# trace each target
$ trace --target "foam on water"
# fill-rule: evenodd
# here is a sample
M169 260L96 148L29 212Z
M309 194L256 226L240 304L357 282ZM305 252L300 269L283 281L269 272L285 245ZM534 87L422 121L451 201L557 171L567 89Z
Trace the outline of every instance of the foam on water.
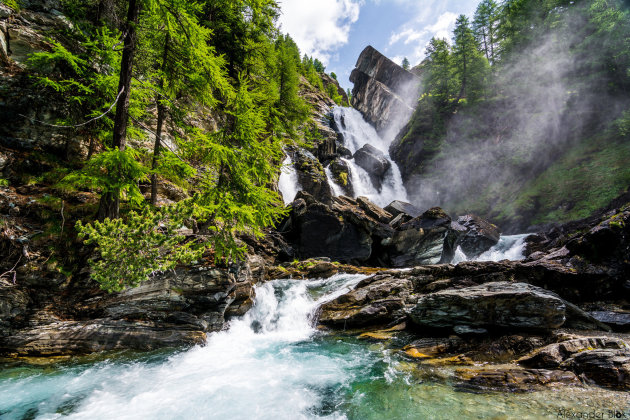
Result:
M460 392L446 381L437 380L434 368L411 363L402 356L395 345L391 350L382 344L369 343L343 336L332 336L319 332L313 325L315 311L320 304L343 294L365 277L360 275L338 275L326 280L279 280L258 285L255 305L246 315L231 322L228 330L209 335L207 345L169 355L154 355L92 363L76 363L60 367L9 366L0 370L0 418L5 419L144 419L354 419L415 418L429 419L517 417L524 419L537 419L555 415L560 408L583 412L610 409L629 410L626 393L593 388L568 387L529 394ZM438 376L450 376L455 368L443 367Z

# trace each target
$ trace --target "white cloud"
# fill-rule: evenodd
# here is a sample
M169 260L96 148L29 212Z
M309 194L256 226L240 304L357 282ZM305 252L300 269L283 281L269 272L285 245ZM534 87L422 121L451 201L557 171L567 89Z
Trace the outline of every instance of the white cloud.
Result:
M323 63L327 64L335 50L348 42L350 28L359 18L360 7L364 0L282 0L279 2L282 12L279 20L282 32L289 33L298 45L303 53L319 58Z
M412 65L419 63L424 57L427 44L432 37L443 38L450 39L457 16L458 15L444 9L444 5L432 0L431 4L418 8L414 16L401 27L399 31L393 32L389 40L389 46L402 42L405 46L411 44L415 46L409 58Z

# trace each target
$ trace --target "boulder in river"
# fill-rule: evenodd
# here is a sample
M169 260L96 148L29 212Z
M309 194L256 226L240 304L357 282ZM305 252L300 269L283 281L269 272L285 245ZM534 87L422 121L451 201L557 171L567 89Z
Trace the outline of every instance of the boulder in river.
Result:
M458 243L465 255L469 258L473 259L485 252L498 243L501 233L497 226L475 215L470 214L458 217L457 222L466 229L465 234L461 236Z
M366 144L354 154L355 163L362 168L368 173L373 184L377 190L381 190L384 177L386 173L391 167L391 163L385 156L383 152L374 147L369 144Z
M553 330L563 325L566 318L566 307L564 301L557 295L547 290L524 283L496 282L491 282L480 285L458 289L448 289L426 295L419 298L417 303L410 309L409 314L414 323L422 327L441 328L452 328L459 325L492 329Z
M348 165L345 160L339 159L334 159L329 165L329 169L332 174L334 182L340 187L345 195L350 196L354 196L354 188L351 180L350 169Z
M446 239L453 231L451 224L451 219L440 207L428 210L420 216L400 226L388 242L387 252L392 267L408 267L416 265L447 263L453 259L454 249L448 245Z

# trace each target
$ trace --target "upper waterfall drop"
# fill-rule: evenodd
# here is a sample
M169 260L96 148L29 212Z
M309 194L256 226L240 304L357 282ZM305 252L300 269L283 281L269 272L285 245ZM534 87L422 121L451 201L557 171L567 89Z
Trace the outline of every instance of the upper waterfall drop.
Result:
M382 138L370 124L366 122L360 112L352 108L344 107L335 107L332 112L335 125L343 140L343 146L351 152L352 158L342 159L347 163L349 170L349 177L354 188L355 196L364 196L383 208L394 200L408 201L407 195L398 166L390 159L389 149L392 139ZM375 185L374 176L356 162L357 153L367 145L377 150L387 162L388 167L382 177L380 185ZM329 171L326 171L330 183L334 184ZM337 188L334 195L339 195Z
M282 195L285 205L289 205L294 199L301 188L299 184L297 173L294 167L290 156L287 156L285 160L282 163L281 173L278 182L278 188Z

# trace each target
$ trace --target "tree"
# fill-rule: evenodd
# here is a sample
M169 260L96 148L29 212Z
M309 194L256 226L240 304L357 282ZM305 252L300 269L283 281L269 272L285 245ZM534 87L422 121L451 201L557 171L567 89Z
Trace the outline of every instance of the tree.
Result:
M496 32L497 28L499 8L497 4L494 0L482 0L479 4L476 10L472 26L476 39L481 46L486 58L490 63L494 63L495 59L495 45L497 38Z
M448 106L453 99L457 92L458 85L454 69L453 57L449 43L444 39L432 38L427 47L427 60L426 64L427 70L427 76L425 84L425 93L430 95L435 98L441 107Z
M454 30L453 61L456 74L460 82L460 90L457 101L466 98L470 100L474 100L480 96L480 91L483 91L486 74L487 62L481 53L468 19L465 15L460 15L456 21Z
M408 57L404 57L403 61L402 62L402 66L404 70L409 70L410 68L410 64L408 59L406 58Z
M118 101L114 121L112 147L117 149L122 152L126 146L126 138L128 121L129 103L131 96L131 86L134 56L136 51L136 44L137 38L136 31L140 9L140 4L139 0L129 0L126 20L123 28L123 51L120 66L118 89ZM120 197L120 191L115 190L104 193L101 197L98 213L99 220L103 220L107 218L114 219L119 217Z

